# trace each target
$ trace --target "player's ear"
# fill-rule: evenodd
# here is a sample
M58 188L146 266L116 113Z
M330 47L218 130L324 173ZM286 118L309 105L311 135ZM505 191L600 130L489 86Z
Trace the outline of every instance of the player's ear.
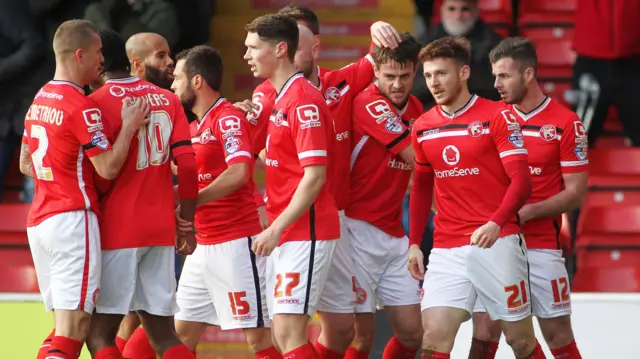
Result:
M470 68L468 65L464 65L460 68L459 72L459 76L461 81L466 81L469 79L470 75Z
M203 85L203 80L202 76L198 75L194 75L191 81L191 85L192 89L197 90L199 90Z
M380 72L379 67L376 63L373 67L374 71L374 75L376 79L379 79L380 77Z
M82 64L83 60L82 58L84 54L84 50L81 48L79 48L75 51L74 56L74 57L77 63Z
M318 41L317 41L313 44L312 49L312 55L314 60L318 60L320 51L320 45Z
M524 69L523 75L525 83L528 83L533 80L535 76L534 70L532 67L528 67Z
M276 44L276 46L275 51L276 49L276 56L279 58L288 56L287 55L287 51L288 47L286 43L287 42L282 41Z

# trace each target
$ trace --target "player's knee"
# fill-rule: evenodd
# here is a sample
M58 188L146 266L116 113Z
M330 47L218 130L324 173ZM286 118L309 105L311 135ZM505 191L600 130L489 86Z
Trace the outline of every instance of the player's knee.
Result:
M252 328L248 329L244 329L243 331L248 345L253 353L257 353L266 349L273 346L271 332L270 328Z
M321 319L321 329L322 327L321 335L324 344L325 344L330 348L344 348L344 350L354 341L355 333L353 315L349 314L345 315L341 314L336 315L331 313L321 313L320 317Z
M550 348L560 348L566 346L574 340L569 316L556 318L539 320L542 333L546 342Z
M516 357L523 357L531 353L535 346L536 341L534 336L530 335L526 335L525 332L515 333L513 334L505 332L505 339L507 343L512 349Z
M401 343L407 347L414 348L419 348L423 340L424 333L421 321L418 316L418 320L410 320L405 323L401 326L394 329L394 334Z
M274 318L273 323L273 331L275 339L282 349L286 351L288 349L297 347L300 342L304 343L308 342L307 334L306 330L309 316L301 315L277 314Z
M74 339L82 342L86 341L90 331L91 315L83 311L68 311L58 310L55 311L56 331L56 335L58 335Z
M499 341L502 333L499 322L494 322L486 315L478 315L474 314L473 321L473 337L479 340L484 341L488 341L495 342Z

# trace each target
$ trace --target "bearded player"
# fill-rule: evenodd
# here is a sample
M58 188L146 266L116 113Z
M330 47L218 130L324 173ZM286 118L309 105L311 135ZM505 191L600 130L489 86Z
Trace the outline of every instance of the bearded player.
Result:
M274 14L259 17L246 26L247 33L245 57L255 77L268 79L277 91L273 112L269 122L266 143L266 200L270 226L261 233L253 243L253 250L258 255L265 256L272 255L274 275L267 277L267 290L269 310L273 323L274 336L284 357L316 358L315 350L308 340L306 331L309 318L314 314L329 271L337 240L340 236L338 212L327 181L333 174L330 167L335 136L329 111L320 93L298 72L293 63L299 39L299 31L295 20L287 16Z
M542 333L555 358L577 359L581 356L574 339L570 321L571 307L569 281L559 241L559 230L561 226L561 215L579 207L586 193L588 178L587 138L585 128L576 114L543 94L536 79L537 59L535 46L529 39L515 38L506 38L490 52L496 88L500 93L503 100L517 116L521 124L525 143L529 153L529 163L532 180L532 193L527 202L519 211L520 222L527 242L530 276L532 314L537 317ZM494 358L500 336L500 328L491 322L481 305L476 305L474 316L474 341L470 358L479 359Z
M119 104L117 114L121 118L123 130L112 146L105 134L101 112L93 101L87 99L82 88L97 77L103 64L102 43L97 29L92 23L82 20L70 20L60 25L54 36L53 47L56 59L55 77L39 91L26 116L20 158L20 169L23 174L34 177L37 191L27 219L27 233L41 292L47 311L53 310L56 327L41 347L37 355L39 359L49 358L76 359L89 332L90 322L100 284L100 234L98 224L99 205L93 170L105 178L114 178L124 162L133 136L139 127L146 122L148 106L141 101L124 101Z
M516 215L530 194L531 182L522 132L514 114L497 103L469 94L468 87L470 52L468 40L446 37L428 44L420 53L427 85L438 105L420 117L413 126L412 138L415 155L415 170L410 202L410 240L409 269L415 279L423 279L422 321L424 329L422 358L449 358L459 326L471 316L476 299L480 299L492 319L499 320L502 329L517 358L541 359L546 357L535 337L532 324L526 248ZM438 211L435 217L434 247L430 255L426 278L419 244L425 229L432 201L434 184Z
M197 194L197 173L195 167L195 157L189 140L187 119L177 97L172 93L131 75L124 42L117 33L110 30L101 30L107 66L102 75L106 84L91 95L104 114L107 131L117 133L120 129L112 108L128 96L141 96L150 107L149 124L139 130L122 170L101 201L102 221L102 292L98 299L88 347L94 358L116 358L121 354L115 346L116 333L124 315L132 310L137 312L148 333L156 353L163 358L193 358L191 351L178 340L173 329L173 315L176 309L175 300L174 252L175 230L174 195L169 158L171 154L178 164L179 193L183 219L192 222L195 209L195 198ZM185 254L191 254L196 247L192 236L178 249Z
M372 51L375 67L376 82L370 85L355 98L353 106L353 121L354 135L352 143L350 201L345 213L344 224L349 233L357 275L357 287L362 290L356 306L356 336L353 346L367 358L373 344L375 325L374 315L377 305L384 307L395 335L386 345L382 359L414 358L422 340L422 329L420 317L420 284L407 272L409 239L405 236L401 221L402 201L410 180L414 157L410 134L410 123L423 113L423 107L418 99L410 95L417 65L420 45L410 34L403 33L398 47L392 49L375 46Z

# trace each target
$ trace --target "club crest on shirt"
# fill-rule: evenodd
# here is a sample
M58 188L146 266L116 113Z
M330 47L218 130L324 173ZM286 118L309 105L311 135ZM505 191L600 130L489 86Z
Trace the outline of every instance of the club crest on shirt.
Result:
M109 142L106 136L102 131L98 130L99 131L95 131L93 135L92 134L91 142L94 146L99 148L103 150L107 149L109 145Z
M442 156L442 157L445 163L451 166L457 165L460 159L460 152L455 145L448 145L443 149Z
M324 96L325 100L329 103L336 103L340 101L340 91L335 87L330 87L325 91Z
M201 133L200 138L200 143L203 144L207 144L211 139L211 130L212 129L208 128L203 132Z
M236 152L239 148L241 144L241 141L237 137L231 136L226 139L226 141L224 147L226 152L230 154L232 154Z
M519 148L523 148L524 146L524 139L523 134L518 130L514 130L508 137L508 141L512 143L515 147Z
M396 134L399 134L403 132L403 128L402 123L400 117L399 117L394 114L390 114L389 116L386 116L386 122L385 127L388 132Z
M284 113L282 109L278 110L276 114L271 116L271 119L274 123L278 127L283 125L284 119Z
M483 132L483 125L481 121L475 120L477 121L472 121L468 126L467 130L469 135L472 137L476 138L481 136Z
M579 144L578 142L574 148L574 152L576 156L579 160L584 160L587 158L588 150L588 144L585 142L580 142Z
M540 129L539 133L541 138L546 141L551 141L555 139L557 135L556 127L553 125L545 125Z

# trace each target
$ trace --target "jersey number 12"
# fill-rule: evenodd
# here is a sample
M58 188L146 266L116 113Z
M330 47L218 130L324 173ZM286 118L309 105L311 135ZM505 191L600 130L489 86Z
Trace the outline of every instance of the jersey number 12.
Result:
M150 165L155 166L159 166L163 164L168 160L170 151L169 144L173 124L169 115L166 111L153 111L149 113L149 123L138 130L138 142L137 169L141 170L146 168Z

